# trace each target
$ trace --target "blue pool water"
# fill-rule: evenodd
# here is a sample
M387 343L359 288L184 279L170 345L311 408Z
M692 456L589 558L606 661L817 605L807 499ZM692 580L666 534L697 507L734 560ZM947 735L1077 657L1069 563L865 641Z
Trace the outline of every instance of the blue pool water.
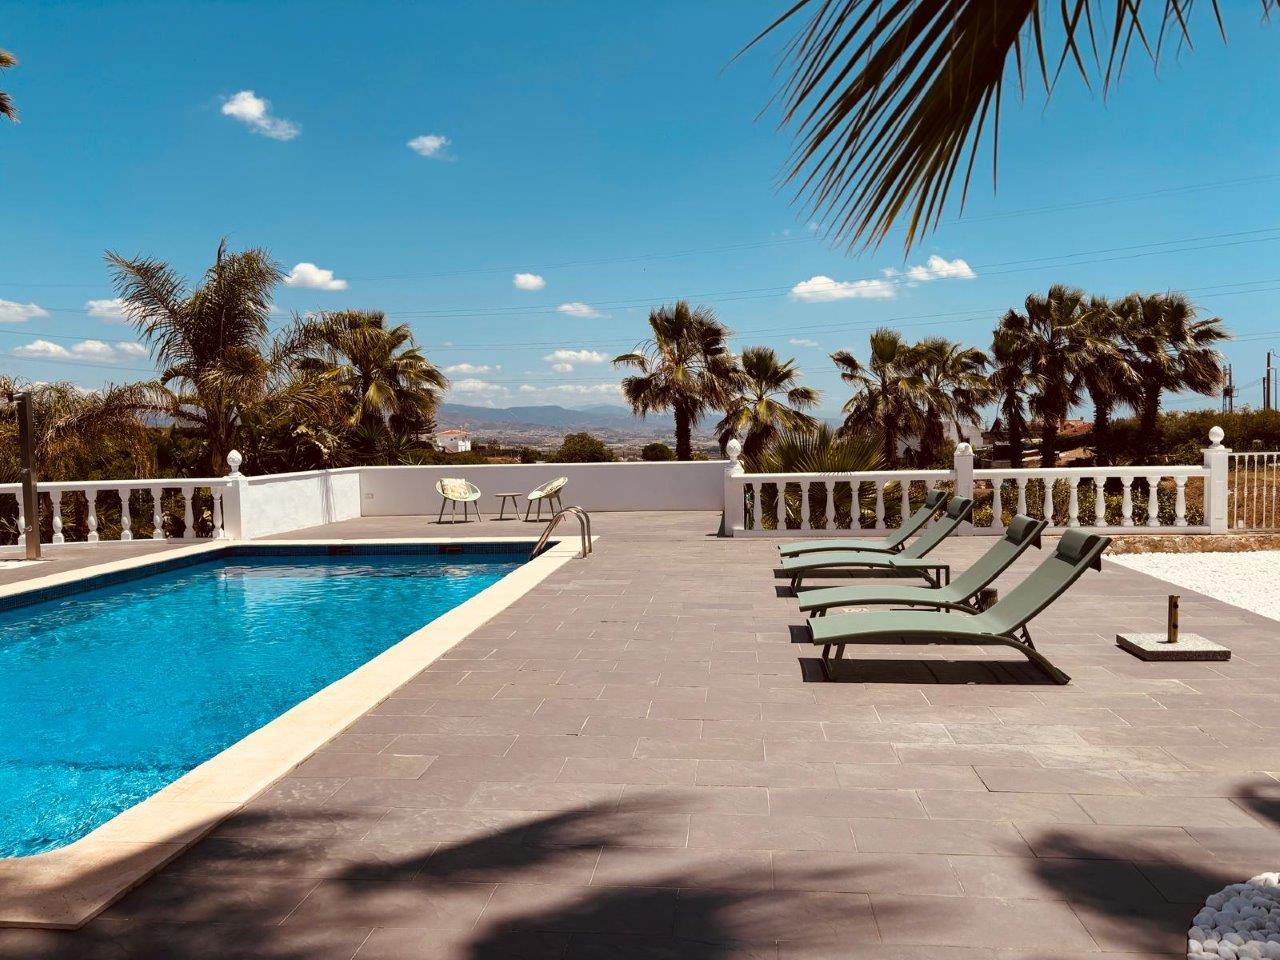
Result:
M0 612L0 856L27 855L66 845L136 803L515 569L526 556L509 553L450 556L396 553L334 557L318 554L230 556Z

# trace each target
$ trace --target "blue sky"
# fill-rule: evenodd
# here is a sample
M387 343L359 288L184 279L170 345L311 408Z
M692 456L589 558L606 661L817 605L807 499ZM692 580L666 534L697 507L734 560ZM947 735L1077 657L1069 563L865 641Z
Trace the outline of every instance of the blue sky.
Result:
M982 162L964 219L948 221L904 259L897 234L877 252L851 255L826 243L777 182L791 144L772 116L756 119L773 88L771 48L730 64L731 57L783 4L736 2L308 3L27 3L7 7L0 42L22 60L0 80L22 109L22 124L0 126L0 187L5 215L0 261L0 368L33 379L68 379L89 386L143 376L151 365L106 303L112 296L103 250L163 257L196 278L224 234L234 247L264 245L296 279L276 296L281 312L351 307L382 309L412 329L457 383L450 400L493 405L617 402L616 376L604 361L643 337L648 307L683 296L715 307L742 345L765 343L796 359L831 411L846 397L826 354L842 347L864 357L869 329L888 323L913 336L940 334L986 347L994 321L1029 292L1062 281L1102 294L1182 288L1241 339L1226 347L1245 401L1258 403L1264 351L1280 347L1280 134L1273 100L1280 81L1280 25L1262 26L1254 3L1229 3L1225 48L1200 10L1196 48L1154 72L1138 58L1108 103L1068 75L1047 108L1039 88L1005 106L998 193Z

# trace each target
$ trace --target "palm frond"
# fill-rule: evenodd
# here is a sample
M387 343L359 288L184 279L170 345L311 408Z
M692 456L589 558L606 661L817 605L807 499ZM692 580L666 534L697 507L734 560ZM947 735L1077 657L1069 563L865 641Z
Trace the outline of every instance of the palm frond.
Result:
M783 126L795 128L797 141L785 179L838 242L873 247L882 242L895 224L905 216L905 244L908 249L939 222L962 167L960 205L962 209L980 147L990 138L994 179L998 164L997 138L1004 85L1013 78L1022 89L1029 60L1035 62L1047 95L1068 63L1087 84L1096 79L1105 92L1118 82L1135 41L1158 64L1168 35L1190 42L1189 0L1149 4L1123 0L1108 6L1100 0L1062 0L1051 23L1045 24L1040 0L797 0L745 48L807 17L784 49L786 75L778 94ZM1220 32L1223 27L1217 0L1209 4ZM1278 0L1258 0L1264 13L1271 12Z

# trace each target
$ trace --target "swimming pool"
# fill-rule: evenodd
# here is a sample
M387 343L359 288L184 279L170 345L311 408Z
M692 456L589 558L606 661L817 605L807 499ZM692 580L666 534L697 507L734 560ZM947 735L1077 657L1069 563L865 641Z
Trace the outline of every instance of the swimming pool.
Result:
M238 547L138 577L117 582L90 581L67 589L67 595L36 594L38 602L0 612L0 828L0 857L20 856L50 850L76 840L521 566L529 554L513 545L475 545L462 555L442 554L440 547ZM30 601L32 596L5 599L8 605Z

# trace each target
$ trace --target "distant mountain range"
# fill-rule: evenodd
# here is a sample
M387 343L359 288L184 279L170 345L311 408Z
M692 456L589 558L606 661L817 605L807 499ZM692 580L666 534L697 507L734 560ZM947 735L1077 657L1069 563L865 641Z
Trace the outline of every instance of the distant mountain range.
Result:
M600 404L579 408L546 405L493 408L443 402L438 408L436 417L439 427L475 430L511 429L600 430L648 433L670 432L674 427L670 415L652 415L642 420L622 405Z

